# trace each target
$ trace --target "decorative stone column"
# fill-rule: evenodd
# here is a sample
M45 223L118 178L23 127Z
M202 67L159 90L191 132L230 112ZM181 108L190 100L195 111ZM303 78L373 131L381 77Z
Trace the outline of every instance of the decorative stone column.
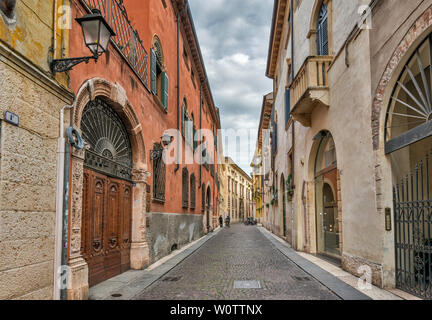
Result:
M150 261L150 254L148 244L146 240L146 230L147 184L146 184L149 174L145 169L134 169L132 173L134 185L133 196L132 226L132 241L130 258L131 256L131 268L135 270L141 270L148 266Z
M89 287L88 280L88 266L81 254L82 220L82 210L84 167L85 152L85 148L81 150L73 149L72 156L72 166L71 203L70 236L70 256L68 264L69 270L67 294L67 300L87 300L88 298Z

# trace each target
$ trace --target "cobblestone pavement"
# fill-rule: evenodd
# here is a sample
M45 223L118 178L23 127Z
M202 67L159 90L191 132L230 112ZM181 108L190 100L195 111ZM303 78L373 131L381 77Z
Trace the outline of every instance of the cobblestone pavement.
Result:
M141 300L338 300L339 298L281 254L263 234L255 227L239 224L224 229L166 275L134 298ZM235 281L252 281L255 280L260 281L261 289L234 289Z

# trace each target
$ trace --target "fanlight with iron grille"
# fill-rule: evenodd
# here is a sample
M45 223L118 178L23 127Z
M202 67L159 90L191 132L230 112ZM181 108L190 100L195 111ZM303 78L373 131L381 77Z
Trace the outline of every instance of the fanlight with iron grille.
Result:
M84 140L91 146L87 152L85 162L86 166L111 176L128 179L131 179L132 163L132 149L126 129L121 119L113 109L103 101L98 98L88 104L84 110L82 117L81 128Z
M400 137L416 128L429 122L432 118L432 92L431 88L432 76L431 62L432 52L432 38L429 36L416 50L405 65L393 91L387 114L386 128L385 129L386 142ZM408 140L414 135L410 135L404 140ZM419 138L425 138L420 133Z

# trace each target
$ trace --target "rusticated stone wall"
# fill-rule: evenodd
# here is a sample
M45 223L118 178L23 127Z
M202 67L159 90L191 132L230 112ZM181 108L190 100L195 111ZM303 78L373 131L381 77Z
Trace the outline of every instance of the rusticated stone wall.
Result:
M72 102L72 97L69 92L60 88L54 82L4 46L0 40L0 245L0 299L52 299L55 216L56 172L57 142L59 127L59 111L63 106ZM4 121L4 114L7 109L20 117L19 127Z

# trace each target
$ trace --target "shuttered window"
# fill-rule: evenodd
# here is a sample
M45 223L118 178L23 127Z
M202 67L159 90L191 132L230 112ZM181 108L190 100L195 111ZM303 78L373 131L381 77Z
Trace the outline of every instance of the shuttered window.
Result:
M196 181L195 176L193 173L190 178L190 207L191 209L195 209L196 207Z
M286 89L285 94L285 125L287 125L289 121L290 117L290 90L288 89Z
M329 54L329 50L328 29L328 9L327 5L323 4L321 8L318 20L317 31L317 45L318 55L322 56L327 55Z
M154 95L158 94L157 93L157 59L155 51L152 49L150 50L151 54L151 90Z
M187 168L183 168L182 177L182 204L183 208L188 208L189 206L189 174Z
M168 110L168 104L169 86L169 80L167 75L164 71L162 74L162 100L161 102L167 112Z

